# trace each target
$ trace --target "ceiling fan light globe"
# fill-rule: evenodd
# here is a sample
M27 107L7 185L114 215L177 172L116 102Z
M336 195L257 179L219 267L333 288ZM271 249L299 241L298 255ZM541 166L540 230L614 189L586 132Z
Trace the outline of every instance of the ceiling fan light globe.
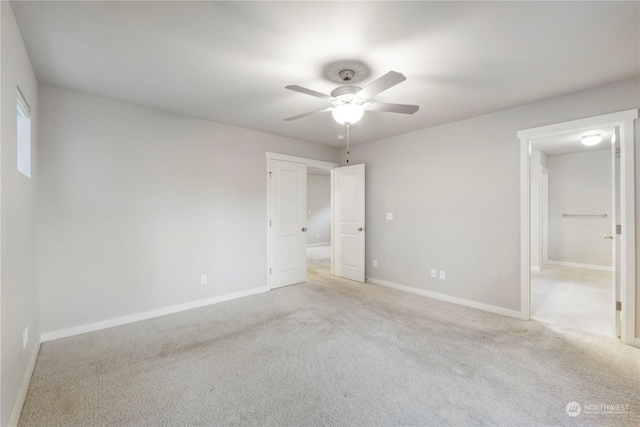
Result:
M332 110L332 115L335 121L343 125L347 123L352 124L356 123L362 118L364 111L363 105L346 103L347 104L340 105L336 107Z

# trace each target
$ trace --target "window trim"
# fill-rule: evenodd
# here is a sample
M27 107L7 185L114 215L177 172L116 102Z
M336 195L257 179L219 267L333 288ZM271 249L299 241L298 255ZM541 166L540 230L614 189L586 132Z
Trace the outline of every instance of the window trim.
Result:
M30 107L22 93L19 87L17 87L17 103L18 107L22 110L26 117L30 117Z

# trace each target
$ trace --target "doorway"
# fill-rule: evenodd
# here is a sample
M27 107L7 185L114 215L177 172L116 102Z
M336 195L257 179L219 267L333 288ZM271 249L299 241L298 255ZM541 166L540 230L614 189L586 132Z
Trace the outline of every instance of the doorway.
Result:
M303 282L307 280L307 239L309 212L307 208L307 186L308 170L317 172L321 169L330 171L330 216L331 220L330 249L331 255L330 274L363 283L365 279L365 164L360 164L341 167L334 163L267 152L267 288L271 289ZM314 233L317 239L324 239L317 229ZM318 242L326 245L326 236L324 241Z
M611 232L614 226L615 213L620 207L615 205L616 181L614 177L619 168L613 160L617 140L614 128L575 132L532 139L530 162L531 226L531 319L606 336L616 336L615 286L613 273L614 255ZM591 145L581 143L582 137L597 136L601 141Z
M307 281L321 280L331 276L331 256L332 252L331 241L331 177L330 170L316 167L307 167L307 219L306 248L307 270Z
M313 171L330 171L340 165L334 163L267 152L267 261L267 287L271 289L303 282L307 280L307 256L308 208L307 204L308 192L307 182L309 168Z
M536 171L532 162L536 146L540 141L574 134L586 135L599 130L612 129L619 147L619 181L612 175L612 182L619 182L619 200L615 201L615 191L611 196L609 233L599 238L609 237L612 255L610 266L612 275L610 292L614 308L609 310L615 314L614 319L620 319L619 337L627 344L636 345L635 333L636 329L635 308L636 293L635 226L635 195L634 122L638 117L638 109L524 130L518 132L521 151L521 317L528 321L532 316L532 266L535 270L535 259L542 256L543 239L538 240L543 216L530 213L537 207L540 211L540 188L536 193L535 186L531 186L532 176ZM584 218L596 219L596 215L607 212L577 212L562 212L568 214L564 219L583 218L569 215L590 215ZM549 207L548 227L551 227L552 214ZM540 267L544 271L544 260L540 259ZM550 170L549 183L553 178L553 171ZM549 188L549 200L553 197ZM548 257L553 258L552 253L548 251ZM577 267L574 265L565 265L565 267ZM612 169L616 167L612 162Z

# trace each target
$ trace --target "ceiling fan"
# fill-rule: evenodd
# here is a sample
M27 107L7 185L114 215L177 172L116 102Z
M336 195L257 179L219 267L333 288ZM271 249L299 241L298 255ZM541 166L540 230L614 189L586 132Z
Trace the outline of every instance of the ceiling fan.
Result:
M327 108L291 117L283 119L286 121L290 121L325 112L331 112L334 119L341 124L353 124L360 120L365 111L373 111L390 112L406 114L412 114L419 110L419 106L402 104L379 103L370 101L376 95L406 80L405 76L401 73L390 71L364 88L348 84L353 78L355 74L354 70L345 69L339 72L340 79L346 84L335 89L328 95L296 85L289 85L284 88L326 100L333 106Z

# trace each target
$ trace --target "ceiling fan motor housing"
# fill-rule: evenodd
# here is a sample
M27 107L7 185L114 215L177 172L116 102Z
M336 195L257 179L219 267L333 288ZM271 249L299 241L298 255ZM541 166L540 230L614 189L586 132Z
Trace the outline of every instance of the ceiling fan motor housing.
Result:
M331 94L332 99L329 101L336 106L346 104L346 103L361 104L366 100L356 95L361 89L360 87L356 86L340 86L332 91Z

